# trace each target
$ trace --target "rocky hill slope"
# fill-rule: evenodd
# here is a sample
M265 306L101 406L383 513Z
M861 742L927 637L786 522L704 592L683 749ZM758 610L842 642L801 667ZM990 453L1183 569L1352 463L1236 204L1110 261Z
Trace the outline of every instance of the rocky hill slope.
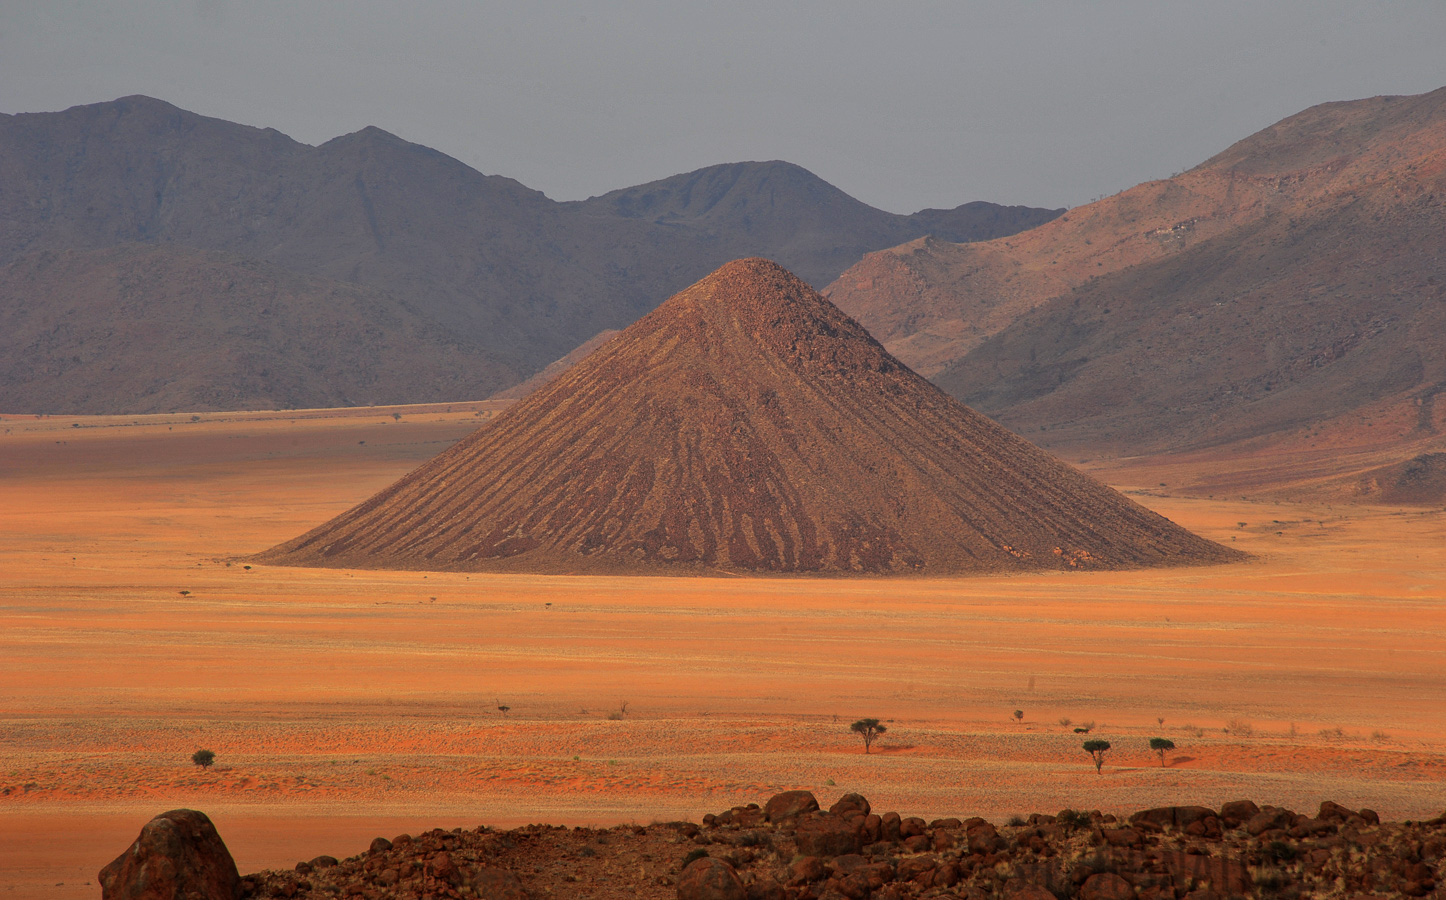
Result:
M1442 860L1446 853L1446 816L1423 822L1382 823L1370 809L1354 810L1326 800L1313 815L1242 800L1221 807L1181 806L1142 810L1126 817L1076 810L1021 816L1001 825L976 817L926 820L872 809L866 797L845 793L825 812L810 791L792 791L704 818L703 823L675 822L593 829L535 825L503 832L484 827L376 838L366 852L344 859L322 856L298 863L293 870L260 872L241 877L208 820L189 810L154 819L135 846L100 874L106 898L118 898L144 874L182 869L181 888L221 885L246 898L486 898L512 900L569 897L687 900L899 900L918 897L1038 900L1207 900L1249 897L1438 897ZM171 837L162 845L158 823L191 825L195 837ZM163 869L168 854L186 864Z
M1405 443L1440 431L1436 399L1446 380L1446 89L1414 97L1383 97L1314 107L1246 139L1190 171L1081 207L1033 231L972 246L925 239L871 255L840 277L826 293L898 354L956 396L1050 447L1077 453L1154 451L1198 447L1311 428L1398 407L1415 411L1398 437Z
M670 300L488 425L355 509L257 558L279 564L448 570L667 572L946 573L1075 568L1123 568L1227 561L1242 555L1195 536L1069 467L958 403L895 360L858 325L798 278L765 259L733 261Z
M741 162L578 203L558 203L506 177L482 174L454 159L372 127L311 147L277 132L200 116L139 95L58 112L0 116L0 265L34 266L40 252L104 250L135 243L220 253L303 276L347 283L373 301L355 307L337 303L315 305L308 365L358 369L361 383L387 374L398 397L413 402L478 398L521 381L603 330L625 326L689 283L741 253L773 256L824 283L867 251L938 229L954 239L987 238L1046 221L1058 212L977 204L905 217L872 210L795 165ZM28 383L18 365L0 383L0 408L7 412L151 412L212 408L221 397L295 397L298 405L315 406L364 392L325 376L285 385L252 385L170 348L192 330L229 316L227 295L190 291L195 314L178 321L168 298L189 288L153 278L156 306L140 311L152 324L142 331L107 319L114 298L89 292L96 279L77 270L73 286L52 272L49 293L30 293L13 277L0 295L0 312L25 335L46 329L56 296L95 325L78 355L154 371L167 382L141 398L80 366L49 374L43 387ZM468 374L439 382L421 364L416 380L356 351L347 335L357 326L389 330L388 307L439 337L421 342L442 357L458 355ZM266 356L288 353L261 330L247 344L230 331L215 331L214 354ZM0 331L0 358L23 357L37 349L12 332ZM106 337L107 324L128 335L123 343Z

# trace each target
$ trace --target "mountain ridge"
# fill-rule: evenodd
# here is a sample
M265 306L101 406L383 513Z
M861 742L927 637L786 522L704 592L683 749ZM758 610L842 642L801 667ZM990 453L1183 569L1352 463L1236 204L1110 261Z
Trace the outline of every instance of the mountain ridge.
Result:
M793 240L792 208L771 210L752 202L746 230L738 217L663 224L610 212L608 200L559 203L509 177L480 173L448 155L370 126L312 147L276 131L200 116L159 100L137 95L53 113L24 113L0 117L0 266L44 251L99 250L127 243L168 244L252 259L405 302L414 314L449 335L476 359L478 397L516 384L602 331L626 326L674 292L736 255L764 253L812 272L821 283L854 260L848 255L895 243L899 218L854 201L829 206L848 215L816 215L808 240ZM14 407L8 399L34 393L35 385L0 383L0 402L7 412L136 412L130 397L76 371L46 391L56 405L43 411ZM977 217L981 233L1000 233L1054 215L1045 209L1001 218L988 207L959 212L959 222ZM126 352L145 354L157 370L190 363L166 358L163 330L152 346L130 345ZM0 296L8 317L45 317L28 297ZM434 382L411 384L411 401L465 399L438 395ZM319 384L298 401L307 406L328 403L329 389ZM0 354L25 350L0 334ZM203 397L180 400L182 408L207 408ZM207 372L199 366L184 378L204 380ZM234 386L214 384L207 389L226 395ZM102 341L91 353L113 354Z
M1050 447L1081 455L1190 450L1290 431L1306 442L1323 423L1381 416L1391 404L1432 405L1446 378L1436 361L1446 355L1438 296L1446 270L1442 237L1446 223L1446 88L1416 97L1385 97L1316 106L1264 129L1172 179L1143 184L1066 214L1029 232L968 246L922 239L867 256L826 290L829 296L875 331L886 346L960 398Z

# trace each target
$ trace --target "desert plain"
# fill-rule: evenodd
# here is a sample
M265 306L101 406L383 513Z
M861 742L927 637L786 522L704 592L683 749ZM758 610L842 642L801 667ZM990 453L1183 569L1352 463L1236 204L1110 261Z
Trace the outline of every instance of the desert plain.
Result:
M184 805L210 814L244 872L362 851L371 837L454 825L581 824L692 818L792 788L812 789L825 804L849 789L906 814L1007 816L1070 807L1122 811L1169 803L1217 804L1242 797L1307 810L1327 798L1398 820L1440 815L1446 795L1446 511L1286 497L1244 474L1271 466L1191 457L1183 462L1089 461L1085 468L1183 526L1253 555L1247 562L1207 567L956 578L616 578L305 569L255 565L244 560L349 508L478 426L501 402L362 409L105 417L0 416L0 896L93 897L97 870L124 849L151 815ZM871 715L889 727L868 755L848 723ZM1098 775L1075 728L1113 744ZM1172 489L1194 471L1231 496ZM203 772L188 760L201 747L216 752L216 765ZM1162 762L1146 745L1156 735L1176 743Z

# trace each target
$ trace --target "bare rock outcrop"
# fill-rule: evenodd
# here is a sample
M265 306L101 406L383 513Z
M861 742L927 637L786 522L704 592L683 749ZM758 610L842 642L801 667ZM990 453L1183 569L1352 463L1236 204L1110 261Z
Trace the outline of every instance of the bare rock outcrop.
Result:
M103 900L237 900L241 895L241 881L234 861L210 819L203 813L186 808L161 813L144 826L132 846L99 872Z

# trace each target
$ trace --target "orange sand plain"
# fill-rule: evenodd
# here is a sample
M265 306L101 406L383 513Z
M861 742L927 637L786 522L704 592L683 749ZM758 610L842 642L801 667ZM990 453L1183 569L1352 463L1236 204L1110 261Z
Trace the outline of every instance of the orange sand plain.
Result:
M1326 797L1401 819L1439 814L1446 801L1446 511L1136 495L1183 525L1257 555L1250 563L1208 568L930 580L580 578L249 568L235 558L289 538L359 501L474 427L496 404L367 410L92 418L0 416L0 897L95 896L94 876L157 811L188 805L212 814L244 871L361 851L370 837L437 826L639 821L700 815L799 786L827 800L848 789L905 814L1007 815L1072 806L1122 810L1170 802L1217 804L1240 796L1309 810ZM1085 721L1116 747L1097 776L1072 728ZM868 757L846 725L862 715L885 719L890 729ZM1177 743L1166 769L1145 745L1155 734ZM217 766L204 773L187 762L200 746L217 752ZM1146 470L1100 470L1129 486Z

